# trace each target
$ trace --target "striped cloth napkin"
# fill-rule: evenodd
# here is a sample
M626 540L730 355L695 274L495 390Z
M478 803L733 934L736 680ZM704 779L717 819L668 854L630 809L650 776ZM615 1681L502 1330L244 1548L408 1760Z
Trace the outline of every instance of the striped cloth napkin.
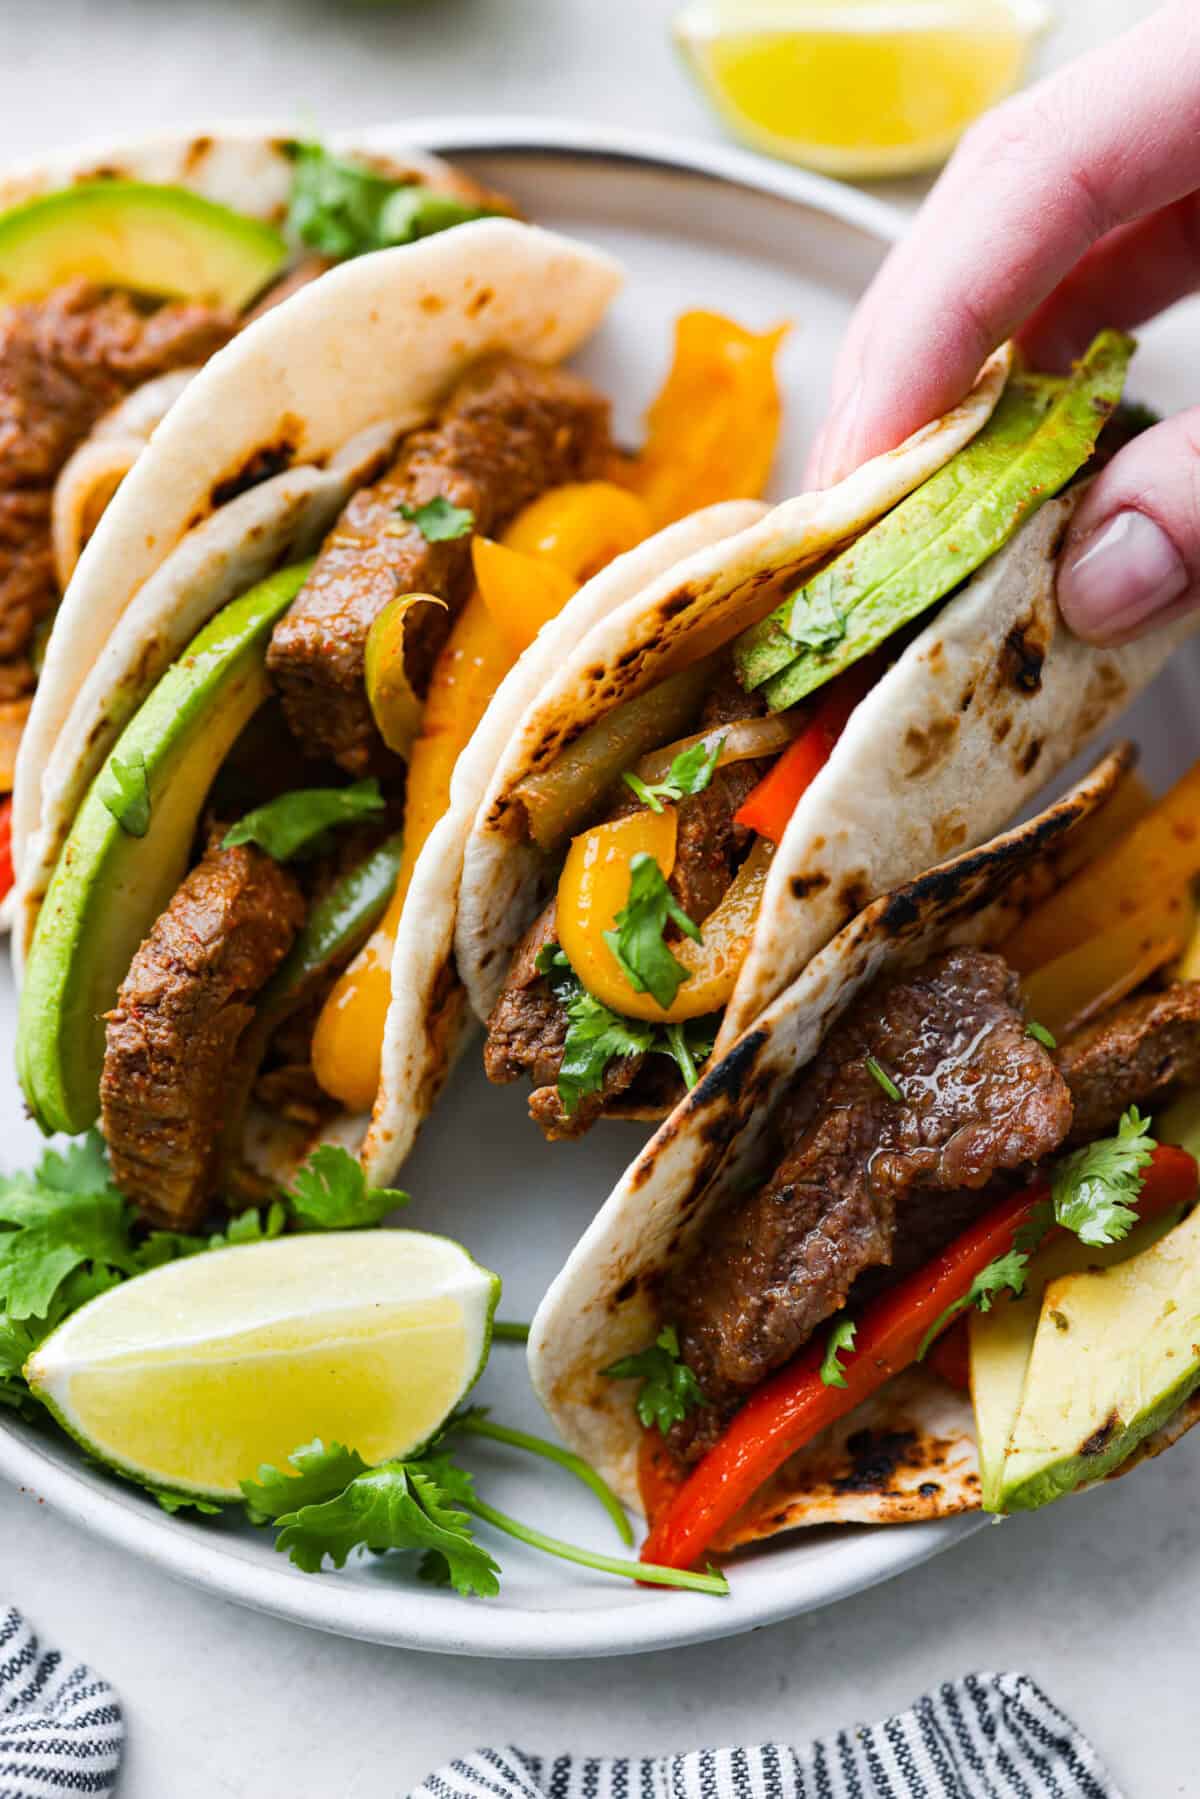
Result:
M777 1744L704 1750L657 1758L543 1758L515 1750L484 1750L444 1766L418 1786L409 1799L1122 1799L1091 1745L1027 1675L1008 1673L971 1675L915 1702L912 1708L871 1726L853 1727L799 1750Z
M97 1795L104 1799L112 1793L119 1770L125 1736L120 1706L112 1687L84 1664L70 1665L57 1650L45 1650L16 1608L0 1609L0 1799L46 1799L60 1795Z

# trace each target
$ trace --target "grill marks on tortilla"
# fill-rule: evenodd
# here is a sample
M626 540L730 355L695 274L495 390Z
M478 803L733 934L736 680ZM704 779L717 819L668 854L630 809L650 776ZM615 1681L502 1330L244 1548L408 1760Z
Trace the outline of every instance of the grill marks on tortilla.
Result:
M257 997L286 954L305 917L304 898L292 877L262 852L248 845L226 850L211 848L185 879L135 955L108 1021L101 1088L103 1126L116 1183L147 1219L176 1228L191 1228L200 1218L218 1180L223 1119L231 1103L239 1044L253 1017Z
M149 310L128 294L106 291L79 279L56 290L43 300L11 306L0 312L0 700L32 689L31 643L36 628L58 601L49 533L54 482L70 456L104 414L137 387L153 377L204 362L232 336L236 323L230 315L196 302L170 302Z
M332 756L354 775L366 772L380 748L363 685L365 642L371 623L391 597L406 592L430 592L448 605L419 609L408 637L410 675L419 694L425 692L436 657L472 584L470 536L429 544L415 524L406 524L398 508L418 508L439 496L472 512L477 532L492 535L549 486L602 474L610 448L608 402L580 378L567 371L498 356L475 366L458 382L439 421L406 439L394 464L378 482L356 493L323 546L310 579L273 635L268 661L296 740L310 752Z

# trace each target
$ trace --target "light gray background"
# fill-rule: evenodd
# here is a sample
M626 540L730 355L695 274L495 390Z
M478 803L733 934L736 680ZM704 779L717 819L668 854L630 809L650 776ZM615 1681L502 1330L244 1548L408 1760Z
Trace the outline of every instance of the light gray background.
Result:
M623 1662L541 1664L450 1661L345 1643L260 1618L177 1586L77 1533L32 1497L0 1487L0 1596L23 1605L46 1637L93 1661L121 1688L130 1721L130 1748L122 1799L290 1798L393 1799L449 1754L484 1741L514 1741L534 1749L649 1752L772 1735L794 1740L902 1706L923 1689L971 1668L1027 1668L1088 1729L1132 1799L1200 1794L1196 1686L1200 1657L1200 1520L1195 1502L1200 1442L1194 1439L1133 1480L1043 1516L983 1531L933 1565L827 1612L722 1644ZM302 110L319 129L418 113L534 111L709 137L714 127L679 72L665 35L672 0L429 0L381 8L305 0L0 0L0 161L92 134ZM1146 0L1059 0L1060 26L1042 54L1048 66L1153 10ZM884 191L907 201L916 183Z

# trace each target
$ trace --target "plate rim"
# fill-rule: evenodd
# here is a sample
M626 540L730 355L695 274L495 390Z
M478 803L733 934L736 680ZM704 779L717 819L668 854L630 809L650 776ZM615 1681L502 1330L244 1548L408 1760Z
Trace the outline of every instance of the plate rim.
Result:
M778 1583L745 1582L750 1591L721 1601L673 1591L614 1608L543 1609L533 1605L414 1604L412 1592L299 1575L286 1565L264 1564L232 1538L214 1542L204 1525L155 1513L136 1488L96 1487L93 1477L60 1462L36 1438L0 1424L0 1474L22 1493L34 1494L83 1530L200 1590L302 1626L381 1645L465 1656L586 1659L675 1648L730 1636L830 1605L916 1566L982 1527L979 1514L908 1526L900 1533L865 1529L856 1535L858 1554L840 1569L819 1556ZM457 116L450 113L329 135L360 146L409 143L442 155L484 154L555 158L680 174L754 191L833 218L884 245L896 242L906 227L905 215L887 202L806 170L782 165L737 147L540 115Z

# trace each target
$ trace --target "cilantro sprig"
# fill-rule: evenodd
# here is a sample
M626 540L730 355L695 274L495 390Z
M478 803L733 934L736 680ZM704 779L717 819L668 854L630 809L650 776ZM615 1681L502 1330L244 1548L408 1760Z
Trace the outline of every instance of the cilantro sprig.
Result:
M635 1403L636 1413L645 1428L657 1427L663 1437L694 1410L711 1405L693 1372L682 1358L676 1329L669 1325L662 1328L653 1345L642 1351L622 1358L602 1370L604 1376L615 1379L638 1379L641 1384Z
M820 1379L825 1386L847 1387L847 1381L839 1358L853 1349L857 1328L855 1321L849 1318L843 1318L834 1325L829 1336L820 1369Z
M298 789L284 794L254 810L231 827L221 842L224 849L252 842L280 863L312 856L324 849L334 828L379 818L386 808L377 778L369 778L341 788Z
M1150 1133L1151 1123L1133 1106L1122 1116L1115 1136L1095 1142L1069 1154L1059 1162L1052 1175L1052 1199L1056 1221L1090 1246L1104 1246L1123 1239L1137 1220L1136 1203L1143 1184L1142 1178L1158 1145Z
M408 503L400 503L395 510L407 522L414 525L427 542L454 541L470 534L475 525L475 514L471 509L455 506L445 495L437 495L416 508Z
M295 143L289 148L294 167L287 222L290 237L324 254L339 259L414 240L490 214L489 210L419 184L397 182L387 176L334 155L316 143Z
M945 1309L925 1334L918 1349L917 1360L922 1362L934 1341L957 1316L974 1306L983 1312L989 1311L996 1297L1006 1291L1019 1298L1024 1292L1029 1254L1015 1248L1003 1256L996 1258L976 1275L968 1290Z
M614 1059L647 1054L665 1054L675 1061L689 1091L699 1080L699 1065L711 1055L715 1040L715 1022L709 1017L663 1027L623 1017L603 1005L583 987L559 945L550 942L539 951L535 966L549 981L556 998L567 1014L568 1026L556 1085L565 1115L571 1116L585 1096L602 1091L607 1068Z
M665 778L658 782L648 784L631 771L625 771L622 778L642 803L658 815L664 811L666 803L677 803L683 798L698 794L706 789L712 780L725 740L723 734L710 742L703 738L674 757Z
M701 944L702 933L675 898L656 859L644 851L631 857L629 898L614 918L615 929L604 932L604 940L636 992L649 992L665 1012L673 1003L681 985L691 977L690 971L678 961L663 938L667 922L674 922L687 938Z
M100 800L125 834L141 838L148 833L151 815L151 804L148 775L144 752L138 750L125 759L115 754L110 757L102 775L99 790Z

